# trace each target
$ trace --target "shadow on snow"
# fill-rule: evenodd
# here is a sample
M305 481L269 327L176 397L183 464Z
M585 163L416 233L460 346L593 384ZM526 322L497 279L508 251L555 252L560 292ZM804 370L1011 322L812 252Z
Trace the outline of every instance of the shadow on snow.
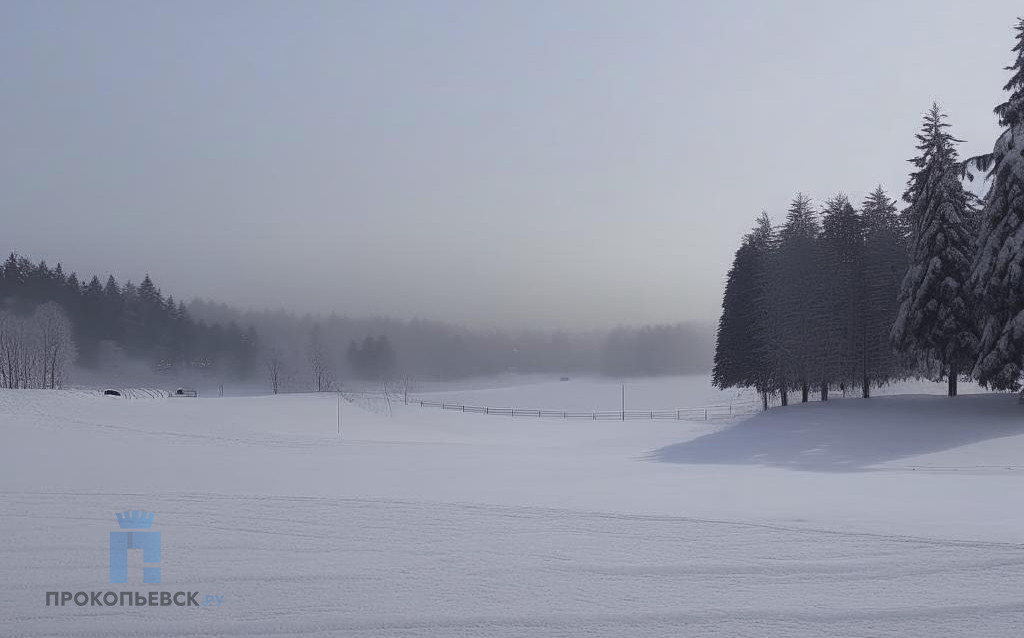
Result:
M989 393L952 398L932 395L910 395L879 397L868 399L843 399L820 403L795 404L785 408L774 408L719 431L695 439L654 450L648 458L661 462L691 464L763 465L818 472L844 472L865 471L873 465L892 460L946 450L995 438L1024 434L1024 408L1011 393Z

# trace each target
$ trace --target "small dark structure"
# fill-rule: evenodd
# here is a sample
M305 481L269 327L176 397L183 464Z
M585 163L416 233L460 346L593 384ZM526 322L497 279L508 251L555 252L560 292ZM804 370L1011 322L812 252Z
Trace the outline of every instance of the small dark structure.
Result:
M175 397L189 397L194 398L198 396L198 392L195 390L186 389L182 388L179 388L170 396Z
M106 396L111 396L120 397L122 396L121 392L115 389L107 389L103 391L103 395Z
M570 378L568 377L562 377L561 376L560 381L565 382L570 380Z

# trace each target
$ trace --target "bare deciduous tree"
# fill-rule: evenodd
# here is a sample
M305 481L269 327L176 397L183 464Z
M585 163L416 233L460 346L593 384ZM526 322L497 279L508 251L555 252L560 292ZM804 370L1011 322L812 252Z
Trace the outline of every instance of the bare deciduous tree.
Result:
M278 394L283 386L286 376L285 360L282 352L278 347L274 346L267 350L264 357L264 365L267 372L273 394Z
M37 349L41 375L37 384L41 387L54 389L61 386L65 380L70 366L76 356L76 350L72 335L71 324L63 310L56 303L48 302L38 307L33 314L32 320L35 325Z
M5 388L16 389L29 387L29 381L34 363L31 359L26 321L10 313L0 313L0 382Z
M418 385L415 379L411 376L405 375L398 380L398 389L402 392L404 405L408 403L409 394L417 390Z
M39 306L30 317L21 317L8 312L0 313L0 385L10 389L39 388L57 388L64 384L77 351L73 341L70 321L58 305L51 302Z
M334 377L330 362L329 352L323 342L319 325L314 323L310 336L308 356L313 376L313 387L318 392L324 392L332 389L334 382Z

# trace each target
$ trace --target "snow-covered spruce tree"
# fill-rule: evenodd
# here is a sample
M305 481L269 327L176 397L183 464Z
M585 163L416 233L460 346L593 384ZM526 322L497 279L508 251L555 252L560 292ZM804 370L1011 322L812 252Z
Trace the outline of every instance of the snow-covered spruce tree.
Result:
M911 161L917 170L911 175L904 198L909 204L908 216L912 225L909 265L901 287L898 312L891 334L894 347L924 369L931 363L939 367L938 377L948 377L948 396L956 396L958 375L970 370L978 348L974 313L967 281L973 256L974 238L970 236L965 215L969 214L968 197L961 182L962 170L955 146L959 141L946 131L945 116L936 103L932 107L925 115L922 130L918 135L920 155Z
M999 389L1018 389L1024 360L1024 19L1020 19L1016 27L1015 63L1006 69L1013 73L1003 89L1011 93L1008 100L994 108L1000 124L1005 129L997 140L992 153L973 159L974 165L987 172L992 184L985 198L976 258L973 265L970 282L986 315L982 327L978 356L973 373L982 384Z
M762 213L753 230L744 237L728 273L722 304L722 313L718 327L712 379L715 386L720 388L737 387L754 387L761 395L763 408L767 410L767 394L773 389L767 343L768 334L765 286L768 262L773 239L773 230L766 213Z
M861 212L864 234L864 255L862 277L862 326L861 347L862 395L867 399L872 385L883 384L900 375L900 367L889 337L899 308L898 299L902 280L907 268L907 244L894 200L893 202L879 185L863 202Z
M819 263L827 278L820 276L808 283L813 293L811 304L818 310L817 329L810 337L816 344L816 363L821 375L821 398L826 401L829 386L839 384L851 388L858 380L861 367L860 345L862 341L862 325L863 303L862 295L863 227L861 217L853 208L845 195L839 194L827 200L822 217L822 230L818 245Z
M810 199L799 193L788 210L786 221L779 231L768 288L772 361L776 382L784 405L788 403L786 392L792 389L801 389L802 401L807 401L810 384L820 382L821 375L816 357L814 336L818 328L820 313L813 302L814 295L809 286L813 286L824 276L819 263L817 245L820 227Z

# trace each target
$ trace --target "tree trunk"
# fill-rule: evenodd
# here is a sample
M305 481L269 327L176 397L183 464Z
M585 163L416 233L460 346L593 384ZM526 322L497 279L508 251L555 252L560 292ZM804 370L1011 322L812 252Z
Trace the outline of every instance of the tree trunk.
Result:
M809 386L805 381L802 385L801 390L802 395L801 396L801 402L804 403L808 402L809 396Z
M828 401L829 384L826 382L822 382L820 388L820 400L824 402L824 401Z
M955 364L950 364L948 378L948 396L953 397L957 396L957 369Z
M865 373L863 378L862 387L862 398L870 398L871 394L870 390L871 384L869 374Z
M780 388L780 400L782 406L788 406L788 390L785 388Z
M761 394L763 411L767 411L768 409L768 395L767 391L762 391Z

